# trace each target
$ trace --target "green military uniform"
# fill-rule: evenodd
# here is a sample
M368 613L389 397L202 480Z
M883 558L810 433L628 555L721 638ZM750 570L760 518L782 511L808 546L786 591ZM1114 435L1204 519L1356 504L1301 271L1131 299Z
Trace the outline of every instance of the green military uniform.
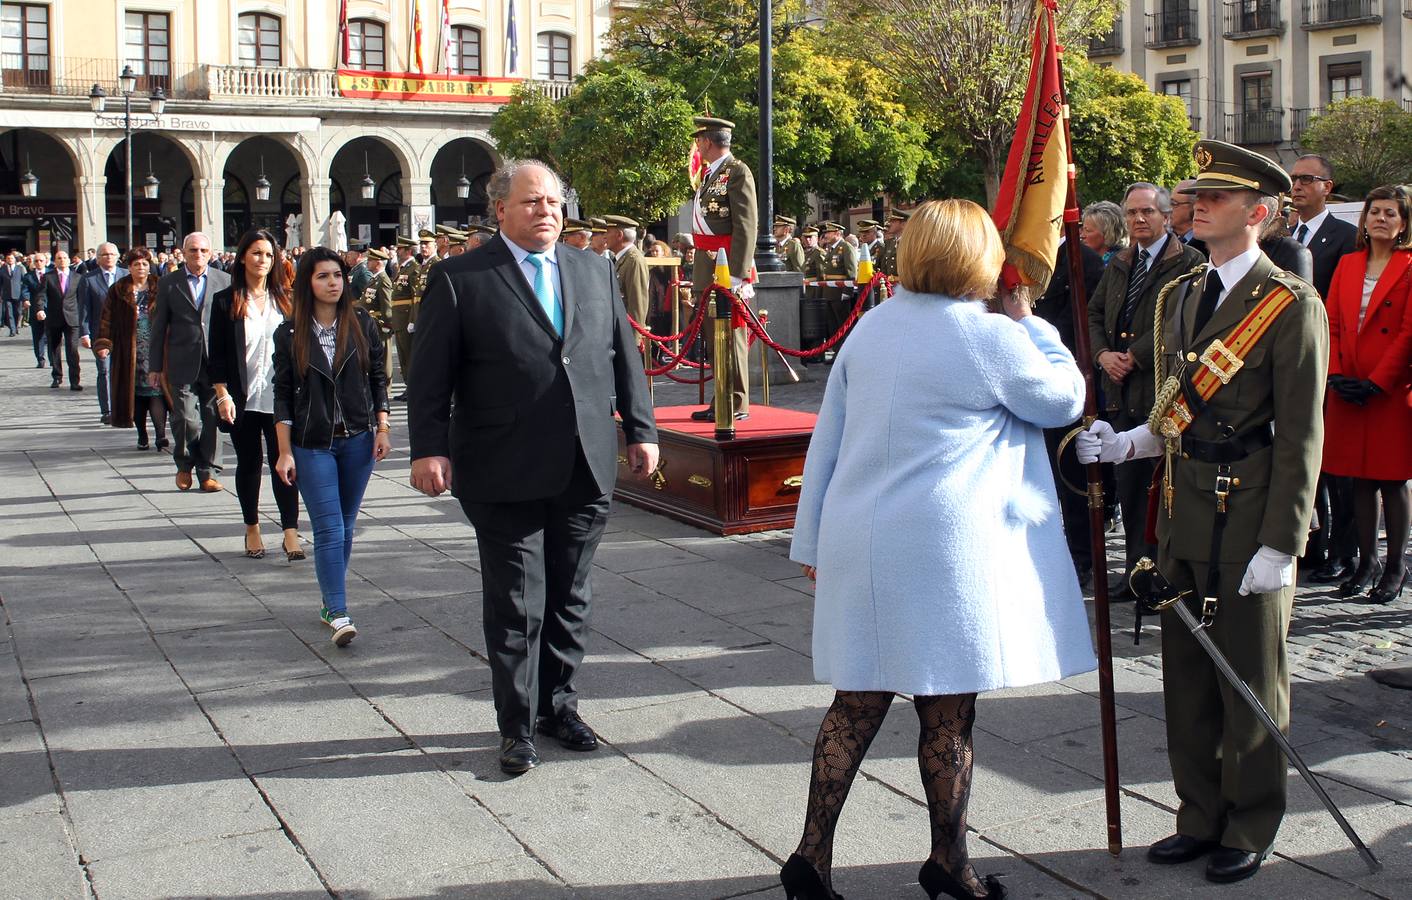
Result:
M777 241L777 251L783 262L787 271L802 272L805 260L805 252L802 243L793 233L796 223L794 218L782 215L775 215L774 222L775 228L784 227L789 228L789 235L783 239Z
M1322 405L1328 361L1328 323L1320 296L1305 281L1278 269L1259 251L1252 266L1225 294L1202 328L1195 327L1211 266L1203 265L1176 279L1165 295L1153 338L1161 338L1166 375L1188 379L1205 367L1199 357L1231 332L1273 289L1286 288L1295 298L1245 356L1241 368L1213 395L1173 446L1170 512L1158 510L1159 569L1176 588L1194 591L1188 607L1199 617L1211 567L1216 566L1218 606L1208 634L1282 728L1289 727L1289 680L1285 645L1295 588L1240 596L1239 589L1248 565L1261 546L1294 558L1304 553L1323 445ZM1272 845L1286 806L1286 763L1280 751L1173 612L1163 612L1162 643L1168 750L1178 798L1177 830L1180 834L1259 854ZM1201 141L1195 150L1200 173L1192 191L1254 189L1274 196L1289 190L1290 178L1264 157L1221 142ZM1212 543L1217 517L1217 476L1230 476L1227 519L1214 560Z
M647 327L649 323L650 305L650 279L649 268L641 251L635 244L630 244L616 257L615 268L619 279L622 300L629 316L638 324ZM640 227L639 222L624 216L611 215L605 217L610 228L627 228L636 229Z
M858 251L845 240L841 239L830 247L823 249L824 278L831 281L842 280L853 281L857 278ZM828 316L828 336L835 334L847 320L855 294L855 289L850 287L825 286L820 290ZM824 230L842 233L842 226L830 222Z
M694 198L693 223L696 231L692 278L694 294L699 295L714 279L716 253L703 247L703 239L730 237L727 259L731 278L738 283L750 275L758 226L758 211L753 174L747 164L732 155L719 160L708 178L704 179ZM749 414L748 332L745 326L734 330L734 365L730 375L733 414ZM733 129L733 122L698 116L695 120L697 133Z
M375 273L369 271L370 279L362 292L358 294L358 303L378 324L385 342L391 337L392 299L395 284L384 268ZM385 252L375 249L368 252L370 258L386 261L390 258Z
M815 243L814 247L802 248L803 254L803 263L800 271L806 280L815 280L822 279L825 274L825 251ZM813 226L808 226L801 233L806 236L818 234L818 229Z
M882 247L875 262L875 269L882 274L895 278L898 274L897 267L897 255L899 240L892 238L885 238Z
M401 369L404 386L409 383L412 361L413 335L418 304L425 288L430 266L437 260L434 256L423 261L413 256L399 267L398 277L392 293L390 325ZM423 230L418 237L424 241L434 239L434 232Z
M348 271L348 279L350 287L355 296L360 296L372 279L372 274L364 261L360 261Z

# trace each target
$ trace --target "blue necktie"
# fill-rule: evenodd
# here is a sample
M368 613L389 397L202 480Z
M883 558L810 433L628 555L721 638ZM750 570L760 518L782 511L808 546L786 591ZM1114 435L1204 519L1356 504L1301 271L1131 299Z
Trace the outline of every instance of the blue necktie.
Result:
M533 287L535 295L550 320L556 334L563 336L563 317L561 308L556 299L549 268L545 261L545 254L541 252L532 252L526 257L536 270Z

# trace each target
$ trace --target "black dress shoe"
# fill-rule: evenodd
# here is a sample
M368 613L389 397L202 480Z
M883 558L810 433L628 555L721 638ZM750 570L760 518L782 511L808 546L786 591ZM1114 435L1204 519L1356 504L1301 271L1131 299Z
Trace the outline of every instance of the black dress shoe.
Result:
M791 855L780 871L780 880L786 894L787 900L843 900L842 895L837 894L826 885L815 867L797 853Z
M50 388L55 389L59 388L61 383L60 379L54 378L51 382Z
M72 384L69 389L74 392L79 392L83 391L83 386L80 384Z
M1219 844L1215 841L1203 840L1179 833L1155 842L1148 848L1147 859L1151 862L1164 865L1181 864L1194 860L1208 853L1219 849Z
M935 861L928 859L918 872L919 884L932 900L943 894L963 900L1004 900L1008 895L1007 889L992 875L986 875L982 882L987 892L983 895L976 896L968 886L959 881Z
M391 399L395 402L406 402L406 393L404 392L398 394Z
M535 749L533 741L527 738L507 738L502 738L502 748L499 760L500 766L503 772L513 775L520 775L539 765L540 761Z
M107 413L101 414L100 420L101 424L106 425L111 425L111 415Z
M1136 595L1132 592L1129 575L1125 574L1109 584L1109 590L1108 599L1110 603L1119 603L1132 602L1136 600Z
M1329 559L1310 573L1309 578L1310 583L1329 584L1342 581L1352 576L1355 569L1354 560L1347 558L1339 558L1335 557Z
M536 730L540 733L553 737L566 749L583 752L596 750L598 746L598 739L593 731L576 712L570 711L556 717L540 717L536 725Z
M1386 604L1400 599L1408 584L1410 573L1405 570L1398 582L1394 584L1385 576L1371 592L1366 597L1361 598L1361 602L1371 604Z
M1375 561L1363 566L1348 579L1339 586L1337 593L1340 598L1349 598L1365 594L1382 576L1383 568L1381 564Z
M1240 881L1252 876L1258 871L1269 851L1259 852L1227 848L1222 846L1215 850L1207 864L1206 873L1207 880L1216 883L1230 883Z
M696 421L714 421L715 417L714 410L708 407L694 412L690 416L691 420Z

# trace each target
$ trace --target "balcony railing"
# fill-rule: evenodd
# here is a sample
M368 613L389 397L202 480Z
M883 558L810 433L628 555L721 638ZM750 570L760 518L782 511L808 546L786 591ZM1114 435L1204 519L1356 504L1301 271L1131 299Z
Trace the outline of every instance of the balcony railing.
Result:
M1236 113L1226 113L1227 136L1230 142L1240 145L1266 145L1280 143L1283 139L1283 122L1285 110L1276 108L1244 110Z
M1146 37L1145 46L1150 49L1157 49L1181 46L1193 46L1200 43L1199 36L1197 11L1193 8L1172 8L1146 15Z
M55 96L87 96L95 83L111 96L116 93L118 76L126 62L113 58L51 57L30 57L26 60L17 54L2 54L0 58L3 76L0 80L0 91L9 94L33 94ZM204 95L204 84L199 67L188 64L169 63L167 72L160 75L138 75L137 93L146 95L160 86L170 98L198 98Z
M1403 15L1408 18L1412 18L1412 0L1404 0L1403 5Z
M208 97L213 98L245 97L285 99L325 99L338 97L336 71L332 69L310 69L271 67L209 65L205 67Z
M1230 0L1225 3L1223 36L1228 39L1247 38L1282 34L1285 29L1277 0Z
M1292 109L1290 141L1298 143L1303 134L1307 130L1312 119L1324 113L1324 107Z
M1302 25L1307 30L1312 30L1356 24L1375 24L1381 22L1381 4L1375 0L1303 0L1302 11Z
M574 86L574 81L556 80L528 80L527 85L532 89L552 100L558 100L563 99L571 93Z
M1120 55L1124 50L1123 33L1123 16L1117 16L1114 21L1112 29L1107 33L1090 37L1088 47L1088 56L1093 57ZM1412 0L1405 0L1411 4Z

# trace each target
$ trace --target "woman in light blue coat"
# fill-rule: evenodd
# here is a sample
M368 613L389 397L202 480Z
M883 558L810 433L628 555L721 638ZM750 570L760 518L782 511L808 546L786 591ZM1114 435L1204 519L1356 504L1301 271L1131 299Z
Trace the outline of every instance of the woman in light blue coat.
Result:
M1003 260L1001 241L984 209L966 200L927 203L913 214L898 250L901 290L858 323L834 365L806 461L791 556L816 583L813 653L816 677L838 689L817 737L804 836L780 875L791 898L833 898L830 871L833 831L853 778L896 693L912 694L921 723L919 758L931 819L932 852L918 877L929 896L1002 897L1005 889L991 876L982 881L970 864L965 837L976 694L1059 679L1096 668L1085 607L1062 529L1043 429L1071 423L1082 413L1084 381L1056 330L1015 297L1004 298L1005 316L988 312L981 299L993 295Z

